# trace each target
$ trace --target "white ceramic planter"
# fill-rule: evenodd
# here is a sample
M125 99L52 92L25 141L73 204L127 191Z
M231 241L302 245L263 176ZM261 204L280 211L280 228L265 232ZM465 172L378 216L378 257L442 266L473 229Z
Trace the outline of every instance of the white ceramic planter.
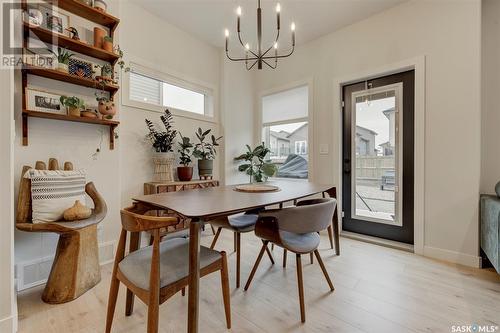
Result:
M62 72L68 73L69 72L69 68L68 64L60 63L58 63L57 66L57 70L61 71Z

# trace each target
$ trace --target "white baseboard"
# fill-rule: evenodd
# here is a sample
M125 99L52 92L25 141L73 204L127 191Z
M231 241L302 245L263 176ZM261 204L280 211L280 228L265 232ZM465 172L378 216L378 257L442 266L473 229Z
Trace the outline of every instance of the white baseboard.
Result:
M444 249L427 246L424 246L424 251L423 255L427 257L446 261L471 267L477 268L481 268L481 258L478 256L471 255L453 251Z
M16 326L17 318L16 318L13 316L9 316L0 320L0 332L4 333L14 333L17 331Z

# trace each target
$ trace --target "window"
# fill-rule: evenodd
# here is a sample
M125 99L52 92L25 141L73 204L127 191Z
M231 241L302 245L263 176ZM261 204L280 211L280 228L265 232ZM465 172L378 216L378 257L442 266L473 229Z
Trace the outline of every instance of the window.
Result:
M308 98L309 90L306 85L262 97L262 139L265 144L271 151L269 158L278 168L277 177L308 179L308 107L309 103Z
M149 108L153 106L164 108L168 108L180 111L188 112L203 116L213 116L212 97L201 89L197 90L162 80L135 72L130 72L129 89L129 98L132 102L145 103L144 107Z

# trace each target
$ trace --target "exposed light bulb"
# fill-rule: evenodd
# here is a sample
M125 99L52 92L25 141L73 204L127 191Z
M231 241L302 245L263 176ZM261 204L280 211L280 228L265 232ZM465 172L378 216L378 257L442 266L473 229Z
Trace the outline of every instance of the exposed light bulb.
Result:
M293 22L291 25L291 31L295 31L296 27L295 23Z
M276 12L280 13L279 12L281 11L281 7L280 3L277 3L276 8Z
M278 49L278 44L276 41L274 44L274 49Z
M242 9L240 5L237 9L237 11L236 11L238 16L241 16L242 14Z
M250 48L249 42L248 44L247 42L245 46L246 50L249 50Z
M229 30L227 29L225 29L225 37L229 37Z

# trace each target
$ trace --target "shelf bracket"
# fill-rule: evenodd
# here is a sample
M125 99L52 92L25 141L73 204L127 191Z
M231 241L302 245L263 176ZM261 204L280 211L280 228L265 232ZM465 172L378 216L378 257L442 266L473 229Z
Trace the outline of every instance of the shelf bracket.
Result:
M24 146L28 146L28 117L26 114L22 114L22 145Z

